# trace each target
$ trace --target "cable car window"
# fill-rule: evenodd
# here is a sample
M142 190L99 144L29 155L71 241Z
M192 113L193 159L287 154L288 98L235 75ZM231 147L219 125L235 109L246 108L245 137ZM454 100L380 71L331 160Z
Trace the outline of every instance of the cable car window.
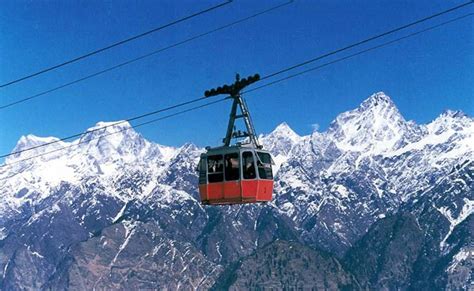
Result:
M242 156L243 170L243 175L244 179L254 179L256 178L256 174L254 162L254 158L252 152L244 152Z
M226 154L224 159L225 163L225 180L227 181L231 181L238 180L239 178L239 157L238 153L233 153L231 154Z
M223 182L223 156L221 155L215 155L213 156L208 156L207 160L208 170L208 182L210 183Z
M206 164L204 159L201 159L198 166L199 174L199 184L206 184Z
M271 164L272 166L272 160L270 154L261 152L257 152L258 158L257 164L258 168L259 176L262 179L273 179L272 169Z

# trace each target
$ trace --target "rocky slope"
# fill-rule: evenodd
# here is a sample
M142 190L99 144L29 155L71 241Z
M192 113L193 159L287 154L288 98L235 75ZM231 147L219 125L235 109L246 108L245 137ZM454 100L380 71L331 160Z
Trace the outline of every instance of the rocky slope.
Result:
M474 120L460 112L446 111L429 124L419 125L405 120L389 97L380 92L371 96L356 109L340 114L325 132L314 132L308 136L299 136L284 122L270 134L260 136L261 143L274 154L277 170L273 202L267 204L217 207L201 206L197 199L195 166L202 150L191 143L177 149L148 142L127 123L99 123L80 139L69 143L62 142L9 157L0 170L0 288L5 289L35 289L148 288L177 287L206 289L217 284L227 268L244 259L260 258L260 248L267 252L282 248L273 241L292 241L303 246L300 251L332 254L324 266L337 262L337 273L322 269L319 274L331 274L332 283L325 288L347 283L363 287L396 289L467 288L473 284L472 216L474 201L473 181L474 171ZM57 140L29 135L21 138L13 152ZM300 263L293 253L281 259L297 269ZM264 283L263 277L247 282L236 280L239 286ZM34 159L28 158L52 150L58 150ZM235 269L233 274L242 279L243 273ZM264 264L274 264L270 256Z
M230 265L228 269L222 272L213 288L217 290L230 289L228 290L269 289L274 289L278 290L287 289L321 290L335 290L339 289L356 290L361 289L355 277L350 273L345 271L338 259L327 253L311 249L295 242L277 241L265 246L256 253Z

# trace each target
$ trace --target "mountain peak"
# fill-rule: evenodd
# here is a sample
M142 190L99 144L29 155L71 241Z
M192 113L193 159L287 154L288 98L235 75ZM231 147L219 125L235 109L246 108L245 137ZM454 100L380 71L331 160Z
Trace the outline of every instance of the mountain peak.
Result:
M140 134L135 131L128 121L117 121L113 122L98 122L95 126L88 129L78 142L83 145L81 147L88 150L90 155L92 155L99 160L103 156L111 157L115 154L122 155L122 156L126 153L130 155L130 156L137 155L143 150L148 149L149 144Z
M21 137L18 141L13 151L14 152L16 152L35 147L41 146L47 144L56 143L60 140L59 139L55 137L42 137L36 136L32 134L29 134L25 136L21 136Z
M283 122L277 126L269 135L270 136L284 136L291 139L295 141L301 138L286 122Z
M86 132L97 131L99 130L110 131L124 130L132 127L128 121L124 120L118 120L120 121L107 122L101 121L96 123L94 127L88 128Z
M198 146L191 142L187 142L179 148L179 151L184 152L198 151L201 150Z
M17 144L17 146L19 145L32 146L36 146L49 143L58 141L59 139L55 137L42 137L36 136L32 134L27 134L29 135L23 136L22 135Z
M292 130L291 129L287 123L285 122L283 122L279 124L275 129L276 130L284 130L288 129Z
M21 152L8 157L7 156L7 161L11 162L17 159L22 159L30 157L43 152L52 151L66 146L68 143L60 141L60 139L55 137L41 137L31 134L25 136L21 136L16 145L12 151L12 153ZM42 146L46 144L48 146Z
M260 136L259 139L264 148L265 149L271 152L275 160L276 166L276 170L278 170L279 166L287 159L288 155L292 149L296 144L302 140L302 137L293 131L285 121L276 127L270 134Z
M466 115L463 111L457 110L453 110L447 109L439 116L441 117L458 118L459 118L467 117L467 113Z
M371 96L362 102L360 106L361 109L366 109L376 107L395 107L395 105L390 97L383 92L381 91L371 95Z
M445 132L451 130L458 132L467 129L471 128L474 120L468 116L468 115L461 111L445 110L443 113L427 125L428 130L436 134L440 134Z
M405 120L389 96L382 92L379 92L372 95L361 103L361 105L356 109L342 113L332 122L328 132L333 136L339 148L348 151L362 151L383 152L396 147L399 143L410 130L410 126Z
M117 137L112 136L122 132L124 133L117 136L125 135L129 135L135 133L135 132L129 122L124 120L120 121L108 122L103 122L103 121L96 123L96 125L87 129L85 133L81 138L81 142L90 141L103 137L107 137L107 139L112 139Z

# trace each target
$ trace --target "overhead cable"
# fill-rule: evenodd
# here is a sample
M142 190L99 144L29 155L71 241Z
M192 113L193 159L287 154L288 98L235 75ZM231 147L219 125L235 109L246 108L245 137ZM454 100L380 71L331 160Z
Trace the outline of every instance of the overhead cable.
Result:
M242 94L249 93L266 87L271 86L289 79L320 69L339 62L346 60L365 53L387 46L408 38L418 35L445 25L451 23L470 17L474 15L474 13L469 13L455 18L424 29L416 32L411 33L402 37L397 38L380 44L340 58L334 60L302 71L268 83L247 90L242 92Z
M339 62L389 45L434 29L466 18L474 15L474 13L469 13L453 19L437 24L416 32L411 33L405 36L389 41L383 43L337 59L323 64L285 77L263 85L241 92L243 94L247 94L251 92L265 88L293 78ZM107 126L96 128L92 131L88 131L77 134L51 142L14 152L0 156L0 158L10 156L56 143L86 134L91 132L100 130L123 123L139 119L156 114L182 106L194 103L205 99L205 97L201 97L172 106L147 113L124 120ZM10 164L3 164L1 167ZM217 101L220 102L228 98ZM146 122L145 124L153 123L151 122ZM209 105L213 104L212 101Z
M233 0L230 0L219 4L200 11L182 18L173 21L145 32L141 33L125 39L95 50L71 59L30 74L13 80L2 84L0 84L0 88L2 88L31 78L45 73L81 60L92 56L110 49L124 44L137 39L172 26L190 19L230 4Z
M91 139L79 140L78 142L36 155L28 157L23 159L17 160L7 164L0 165L0 169L6 166L9 166L23 162L33 159L56 152L65 150L70 148L79 146L80 144L89 143L90 141L100 139L108 136L113 135L143 126L170 118L189 112L204 108L224 101L230 98L227 97L221 99L183 110L167 115L134 125L130 125L130 127L125 127L119 130L90 138ZM0 178L0 180L6 179L5 176L4 178Z
M211 34L244 22L262 15L287 5L292 3L293 0L277 5L248 16L229 23L219 27L197 35L156 50L150 52L137 57L107 68L77 79L43 91L2 105L0 105L0 110L34 99L81 82L120 68L155 55L165 51L193 41Z
M427 21L446 14L470 5L474 3L474 1L470 1L465 3L464 3L445 10L440 12L417 20L382 33L376 35L346 46L329 52L318 56L313 58L277 71L261 77L261 81L289 71L306 65L330 56L350 49L383 37L400 31Z

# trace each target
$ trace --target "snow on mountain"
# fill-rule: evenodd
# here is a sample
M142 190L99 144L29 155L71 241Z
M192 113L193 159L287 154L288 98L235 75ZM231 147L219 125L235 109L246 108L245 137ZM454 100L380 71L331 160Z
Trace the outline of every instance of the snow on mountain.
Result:
M391 152L384 153L380 161L387 170L387 174L393 176L393 187L398 192L403 193L402 199L407 200L417 190L422 190L426 191L431 185L435 185L439 180L444 178L454 166L461 164L465 161L474 159L474 124L473 119L459 112L447 111L434 120L430 124L420 126L422 134L419 134L417 140Z
M407 145L397 150L384 154L387 156L391 156L400 155L407 152L422 150L427 147L433 147L445 143L449 143L454 145L454 147L442 152L440 156L436 156L441 159L460 156L460 153L468 153L473 151L472 146L474 139L474 124L471 118L468 117L461 112L457 112L447 111L434 120L430 123L423 127L423 133L418 140Z
M328 133L336 144L338 148L344 151L363 152L367 155L379 154L399 147L408 133L412 131L410 124L405 121L391 99L381 91L371 96L366 100L356 109L340 114L330 126Z
M419 125L405 121L391 99L381 92L371 96L356 109L340 114L331 124L327 132L314 132L311 136L303 138L292 149L287 161L283 163L278 173L275 187L278 206L302 226L307 238L316 245L330 246L331 251L343 251L375 221L396 211L402 203L420 191L426 190L448 174L455 166L474 159L473 142L473 119L460 113L446 112L428 125Z
M140 232L146 237L158 234L167 242L163 259L154 257L158 265L164 266L168 263L185 268L191 267L190 262L178 261L192 254L211 272L222 269L220 264L232 261L277 238L295 239L336 254L342 254L364 235L373 223L402 209L414 213L424 229L429 229L433 220L440 226L438 235L432 239L441 256L453 248L452 238L472 215L473 208L471 163L474 159L474 120L461 112L447 111L427 125L420 125L405 120L389 97L381 92L369 96L358 108L338 115L325 133L316 131L307 136L299 136L284 122L270 133L259 137L264 148L272 152L276 165L274 200L264 206L250 205L235 207L203 207L198 202L196 165L202 149L190 143L177 148L160 145L146 140L125 121L98 123L78 139L70 142L58 142L57 138L42 138L31 135L21 137L13 152L44 144L53 144L9 157L0 170L0 268L9 283L20 278L8 268L26 268L33 264L38 278L49 280L45 269L54 270L72 260L85 257L104 247L101 239L114 243L113 229L121 229L134 221L140 221ZM115 257L127 256L123 250L134 251L113 245L105 257L113 263ZM41 258L36 253L46 258L45 253L52 253L57 259L48 258L44 265L30 263ZM102 265L101 275L113 277L113 271ZM64 247L86 240L71 253ZM452 253L453 260L463 258L465 252ZM206 286L211 286L218 273L207 278ZM118 239L122 245L127 241L128 231ZM39 245L35 239L47 236L51 238ZM139 265L146 272L150 271L149 266ZM69 272L66 266L56 272ZM105 236L99 233L104 229L109 229ZM31 155L42 155L38 158L28 159ZM17 249L15 245L32 247ZM69 228L75 232L69 236ZM173 284L180 285L178 278ZM175 252L181 253L177 260Z
M20 138L12 152L17 152L22 151L29 148L40 146L46 144L57 142L59 141L59 139L54 137L38 137L34 135L30 134L26 136L23 136Z
M138 160L143 160L149 158L157 158L165 160L169 160L175 153L175 149L151 143L143 138L140 134L135 131L127 121L119 121L117 122L99 122L93 127L89 128L86 132L77 142L81 148L81 152L86 154L90 157L103 162L111 161L118 159L124 162L135 162Z
M16 161L22 160L26 160L30 157L43 154L47 152L56 150L65 147L66 147L70 144L66 142L59 141L59 139L54 137L40 137L30 134L29 135L21 137L12 151L13 155L7 157L5 161L7 163L12 163ZM48 154L47 159L51 159L60 155L54 153ZM35 150L27 150L33 148ZM47 144L49 146L42 146Z
M90 128L80 138L70 142L60 142L55 138L41 138L30 135L21 138L14 150L18 151L33 146L54 142L50 145L29 151L25 151L7 159L4 167L0 168L0 192L3 202L0 206L0 213L4 212L13 213L26 204L35 205L46 199L64 183L80 186L87 180L99 180L105 191L125 201L130 199L130 195L135 195L137 191L117 190L121 185L123 179L136 172L143 172L149 175L147 185L142 185L139 189L153 188L155 184L154 180L164 171L174 156L178 153L178 149L152 143L146 140L132 128L128 122L119 121L106 123L100 122ZM35 155L42 155L38 158L27 159ZM144 180L138 183L143 184Z
M272 151L275 162L276 182L276 204L293 219L309 227L307 220L322 213L335 211L343 216L371 217L368 221L359 225L361 230L352 231L344 222L338 222L333 219L324 223L337 224L337 230L326 230L339 236L355 237L379 216L396 209L403 199L419 190L427 188L434 176L442 177L450 167L474 155L472 150L474 124L471 118L459 112L447 111L431 123L421 126L405 121L391 99L382 91L369 97L356 109L340 114L331 124L327 132L314 132L309 136L299 136L285 123L279 124L271 134L259 136L264 148ZM14 164L0 169L0 188L5 202L1 208L18 209L24 202L35 203L31 198L43 200L64 182L79 185L88 179L100 180L106 192L117 194L125 202L142 192L150 193L159 184L169 185L178 190L183 190L197 199L195 165L202 150L191 144L178 148L168 147L148 142L125 121L101 122L88 129L84 135L72 142L58 142L46 147L24 152L7 159L6 164ZM57 138L41 138L30 135L20 139L14 151L18 151L33 146L57 141ZM59 151L21 163L14 162L52 150ZM142 185L137 188L123 189L117 192L117 188L128 182ZM315 229L327 229L314 224ZM345 218L352 223L355 218Z
M263 146L263 148L271 152L275 163L275 172L277 172L282 164L288 159L289 154L294 146L300 142L303 138L293 131L286 122L283 122L274 129L270 134L266 135L260 135L259 140Z
M274 156L283 155L288 155L294 145L301 141L302 137L295 133L286 122L283 122L274 129L270 134L261 136L260 138L263 145L265 149L271 151Z

